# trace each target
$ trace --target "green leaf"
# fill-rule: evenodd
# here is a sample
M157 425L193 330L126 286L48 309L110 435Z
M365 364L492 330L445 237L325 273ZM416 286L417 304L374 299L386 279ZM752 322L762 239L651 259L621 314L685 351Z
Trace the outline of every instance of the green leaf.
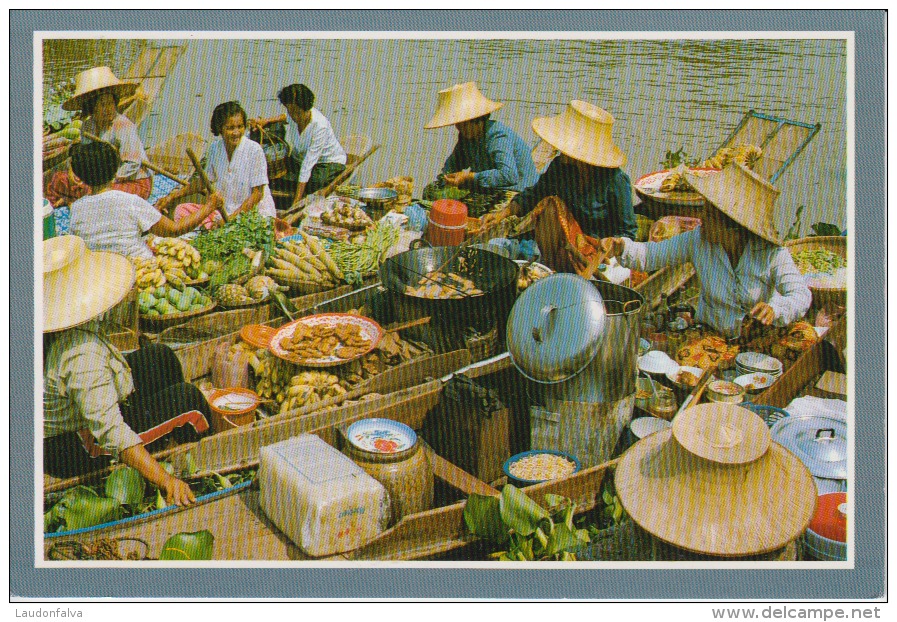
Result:
M93 526L117 518L120 504L117 500L105 497L101 497L91 488L84 486L78 486L67 491L63 497L53 509L64 523L66 530L74 530Z
M568 503L569 503L569 499L560 495L552 494L546 494L544 497L546 501L548 508L549 512L561 507Z
M841 236L841 229L833 224L823 222L819 222L812 225L811 227L814 236Z
M541 527L535 530L534 533L536 540L539 542L543 549L547 548L549 543L549 538L544 532Z
M129 505L134 506L140 503L143 499L145 492L145 482L143 478L137 470L129 466L125 466L114 470L107 479L105 485L105 493L107 497L117 500L122 505Z
M212 559L214 536L206 530L189 533L183 532L174 535L167 539L159 556L159 560L190 561Z
M587 532L584 530L571 530L564 523L556 526L550 537L548 542L545 547L545 555L550 556L555 555L571 548L579 546L588 541ZM584 532L586 536L584 540L580 532Z
M485 496L472 493L467 500L463 514L464 520L471 533L500 544L508 541L508 529L502 521L499 499L493 496Z
M195 474L198 470L198 468L193 457L192 453L187 452L185 459L185 465L187 476Z
M542 520L549 519L549 513L541 507L513 485L507 484L502 490L499 506L502 520L508 526L516 532L524 536L530 536L538 527Z

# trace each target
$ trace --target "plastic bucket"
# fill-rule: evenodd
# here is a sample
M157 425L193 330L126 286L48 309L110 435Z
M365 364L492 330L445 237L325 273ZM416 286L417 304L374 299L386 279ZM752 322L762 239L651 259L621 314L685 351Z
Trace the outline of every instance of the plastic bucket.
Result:
M217 389L211 393L208 399L212 414L212 428L215 433L221 432L255 422L255 412L259 404L259 396L251 390L242 388L225 388Z

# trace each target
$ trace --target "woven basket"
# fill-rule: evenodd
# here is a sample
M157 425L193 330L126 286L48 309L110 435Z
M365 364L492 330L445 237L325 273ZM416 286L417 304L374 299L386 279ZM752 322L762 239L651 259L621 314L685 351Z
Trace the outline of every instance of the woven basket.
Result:
M287 171L287 164L292 152L290 145L282 138L265 130L263 127L259 129L261 137L260 142L266 157L269 180L278 179L284 176Z
M847 260L846 236L817 236L797 239L787 242L786 246L792 254L803 250L822 249L832 252ZM822 288L810 286L813 299L813 308L846 307L847 288Z
M159 332L164 329L185 322L190 319L208 313L217 306L217 302L213 301L208 305L198 310L172 314L168 314L163 316L153 317L141 314L139 317L141 328L150 332Z

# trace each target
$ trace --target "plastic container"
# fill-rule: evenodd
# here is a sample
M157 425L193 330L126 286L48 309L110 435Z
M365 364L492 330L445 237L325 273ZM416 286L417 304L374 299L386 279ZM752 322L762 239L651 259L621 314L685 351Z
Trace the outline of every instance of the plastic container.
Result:
M824 561L844 561L847 556L847 495L843 491L826 494L818 496L816 511L804 536L805 545L808 552L817 559Z
M56 233L56 227L54 210L49 201L45 199L43 205L43 211L42 215L43 223L43 239L46 240L55 237Z
M230 387L249 388L249 353L242 350L232 353L230 344L222 343L214 349L211 373L211 384L216 387Z
M232 388L216 389L210 394L208 399L212 415L212 428L215 433L221 432L254 422L259 402L259 397L255 392L245 388L231 387Z
M313 434L303 434L275 444L262 447L260 451L258 479L260 507L269 519L306 554L315 557L332 555L355 549L372 540L386 528L389 512L389 498L385 488L348 457Z
M468 210L466 204L456 200L442 199L434 202L430 211L427 228L424 237L427 242L434 246L459 246L465 239Z
M434 489L434 476L426 455L420 448L416 433L409 426L387 419L366 419L351 424L345 434L347 442L343 451L369 475L382 484L388 492L390 500L390 525L400 521L402 517L430 509L433 505ZM369 441L376 436L383 441L378 444Z
M508 479L508 483L518 487L525 487L554 479L560 479L576 473L581 469L581 464L577 458L567 453L561 451L540 449L522 452L507 459L503 465L503 470ZM511 468L514 464L522 459L542 454L548 454L554 456L559 456L574 464L572 472L560 476L555 478L541 479L526 479L512 475Z

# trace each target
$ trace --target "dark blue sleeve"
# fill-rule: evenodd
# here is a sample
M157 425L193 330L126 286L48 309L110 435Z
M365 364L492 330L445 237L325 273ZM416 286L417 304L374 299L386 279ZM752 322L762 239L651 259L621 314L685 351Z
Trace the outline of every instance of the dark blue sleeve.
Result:
M446 161L441 171L443 175L460 171L465 168L462 161L460 145L460 140L455 145L452 152Z
M608 216L612 225L611 229L613 237L624 237L635 240L638 229L632 202L632 190L630 178L624 171L618 170L615 174L608 190L607 200L608 204Z
M524 216L533 210L536 205L544 198L552 194L553 183L552 180L557 176L556 172L555 161L553 161L546 170L539 178L534 185L522 191L514 197L513 202L520 206L519 216Z
M517 163L514 156L514 146L510 136L503 132L499 132L489 138L486 148L490 158L494 164L494 168L487 170L475 172L475 178L478 185L485 188L508 188L516 185L519 177Z

